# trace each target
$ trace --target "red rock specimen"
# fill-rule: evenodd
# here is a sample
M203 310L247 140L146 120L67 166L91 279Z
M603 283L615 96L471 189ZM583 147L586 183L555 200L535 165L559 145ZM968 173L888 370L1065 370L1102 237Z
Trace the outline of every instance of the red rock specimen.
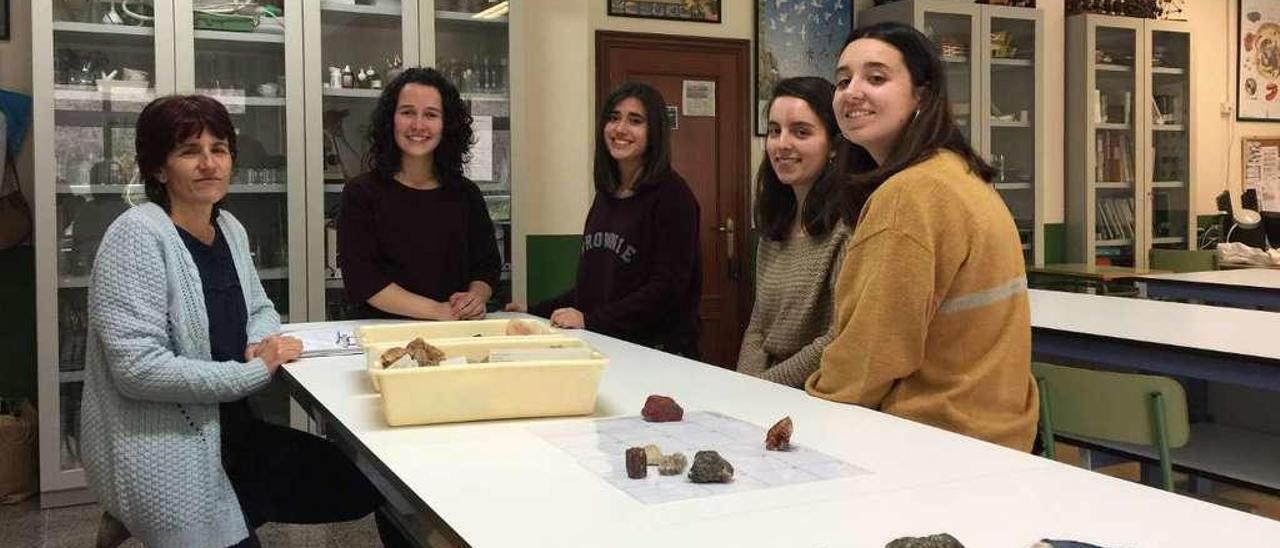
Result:
M683 409L670 397L659 395L650 395L647 399L642 410L642 416L646 422L672 422L682 420L683 414Z
M383 368L387 368L397 361L406 354L409 353L404 348L398 347L393 347L384 352L381 357L381 363Z
M647 460L644 447L631 447L626 450L625 455L626 469L628 477L632 479L641 479L647 477Z
M414 339L406 346L406 350L419 365L421 367L434 366L439 364L446 356L444 352L437 348L427 343L420 337Z
M707 450L696 452L688 477L693 483L726 483L732 479L734 470L732 465L715 451Z
M790 445L790 438L793 432L793 425L792 420L788 417L784 417L769 429L765 438L765 446L767 450L778 451L785 451L789 449Z

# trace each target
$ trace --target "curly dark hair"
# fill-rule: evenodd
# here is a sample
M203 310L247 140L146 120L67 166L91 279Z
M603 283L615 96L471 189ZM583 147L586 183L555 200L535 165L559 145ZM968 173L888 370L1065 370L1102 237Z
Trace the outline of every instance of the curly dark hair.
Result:
M432 155L433 170L442 185L447 186L464 178L463 167L470 158L470 150L474 142L472 125L473 119L466 103L456 87L434 68L413 67L405 70L384 89L372 114L366 137L369 146L363 160L365 167L374 174L376 180L388 180L401 169L401 152L394 140L394 118L400 94L407 84L418 84L435 88L441 94L443 110L443 133L439 144Z
M136 165L143 181L145 194L150 201L159 205L167 212L169 208L169 198L166 185L158 180L156 175L166 164L169 153L187 139L207 131L216 138L226 140L234 164L237 152L237 139L234 126L228 112L222 103L210 97L202 95L170 95L157 98L146 105L139 115L136 123L135 142ZM216 218L225 198L214 204L211 218Z
M786 240L797 213L796 192L780 181L767 154L759 165L756 177L757 195L755 217L764 237L776 241ZM766 115L778 97L793 97L803 100L821 121L833 156L838 150L838 144L842 139L832 106L834 86L825 79L817 77L794 77L782 80L774 87L772 96L765 110ZM826 235L841 218L841 200L836 199L841 189L841 177L834 160L827 163L824 170L812 185L800 214L803 227L810 236L820 237Z

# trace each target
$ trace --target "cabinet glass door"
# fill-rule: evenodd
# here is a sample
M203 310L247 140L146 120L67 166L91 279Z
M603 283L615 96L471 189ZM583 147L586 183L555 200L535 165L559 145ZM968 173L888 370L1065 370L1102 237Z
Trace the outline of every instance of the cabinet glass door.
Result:
M502 281L494 290L492 305L511 301L510 265L511 243L511 144L510 121L508 2L496 0L435 0L435 35L436 67L459 88L470 108L476 140L471 152L471 161L466 167L466 175L483 191L495 228L496 236L503 259Z
M1095 263L1135 267L1137 234L1135 220L1140 213L1135 199L1141 168L1135 159L1137 117L1135 110L1138 80L1135 61L1139 36L1135 29L1096 26L1092 64L1095 86L1090 99L1091 105L1095 167L1093 181L1095 213Z
M149 0L124 3L88 1L55 3L52 11L53 83L53 181L56 210L56 234L40 236L42 246L56 247L57 281L57 352L60 470L79 469L79 412L83 381L87 319L87 290L94 257L102 237L110 223L132 204L146 201L134 162L134 138L137 113L157 94L157 88L171 89L171 82L157 86L156 15ZM42 363L41 368L51 368L53 364Z
M366 171L363 162L367 149L366 132L374 109L383 87L401 67L404 56L403 22L409 3L417 0L381 0L359 3L324 0L319 2L319 64L309 63L308 76L320 87L318 117L314 111L308 114L310 139L320 139L319 160L322 175L308 177L308 194L319 193L323 196L323 244L311 247L321 252L319 266L323 271L324 292L310 291L312 298L321 297L323 317L319 317L318 306L312 306L312 320L336 320L348 317L341 272L337 263L336 219L341 202L341 193L346 181ZM313 120L319 128L310 129Z
M1189 132L1190 54L1190 36L1183 32L1153 31L1151 35L1150 58L1151 69L1150 141L1153 157L1150 163L1151 176L1151 244L1153 248L1187 249L1190 244L1190 152Z
M287 98L293 95L286 81L285 31L300 22L300 18L285 12L284 0L261 1L262 11L256 14L226 14L203 10L198 2L194 4L190 29L182 29L192 35L192 65L178 70L193 72L193 92L213 96L227 107L237 132L237 155L229 193L222 205L243 224L248 235L250 251L267 295L273 302L283 321L288 321L291 309L289 286L289 230L287 180L289 158L286 109Z
M977 85L975 67L982 52L974 50L980 42L976 42L976 19L971 14L927 11L923 15L923 32L932 39L939 48L946 73L947 91L951 104L952 113L957 123L972 145L979 146L977 125L973 120L978 111L973 99L978 95L974 91Z
M989 57L988 90L986 152L987 158L996 170L994 185L1009 208L1017 226L1027 264L1034 264L1034 252L1036 212L1037 150L1039 131L1034 122L1039 106L1036 102L1037 49L1036 20L992 16L989 22Z

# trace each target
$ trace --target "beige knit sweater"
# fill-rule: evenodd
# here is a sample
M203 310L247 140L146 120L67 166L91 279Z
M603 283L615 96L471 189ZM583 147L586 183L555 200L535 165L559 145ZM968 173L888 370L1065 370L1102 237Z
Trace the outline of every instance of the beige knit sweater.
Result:
M832 319L834 283L850 228L839 222L829 233L820 237L801 236L782 241L763 239L758 244L756 298L749 325L745 333L738 360L738 371L789 386L802 387L807 377L816 370L823 350L830 339L829 327Z
M1023 451L1031 449L1038 418L1037 390L1030 372L1031 336L1029 305L1021 244L1010 212L995 191L971 173L958 155L944 151L893 176L872 194L851 237L837 283L834 334L806 388L811 395L835 401L852 403Z

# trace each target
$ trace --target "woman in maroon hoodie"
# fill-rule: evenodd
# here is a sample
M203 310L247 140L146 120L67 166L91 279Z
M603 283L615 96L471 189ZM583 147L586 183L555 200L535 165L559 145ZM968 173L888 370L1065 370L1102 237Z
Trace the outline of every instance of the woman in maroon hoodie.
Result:
M594 166L594 182L597 192L586 220L575 285L563 294L528 308L531 313L550 318L554 325L566 328L583 328L691 358L698 358L698 307L701 279L699 246L699 207L685 180L670 167L670 132L664 120L665 101L656 89L641 83L625 83L610 94L600 111ZM520 305L510 305L509 310L523 310Z

